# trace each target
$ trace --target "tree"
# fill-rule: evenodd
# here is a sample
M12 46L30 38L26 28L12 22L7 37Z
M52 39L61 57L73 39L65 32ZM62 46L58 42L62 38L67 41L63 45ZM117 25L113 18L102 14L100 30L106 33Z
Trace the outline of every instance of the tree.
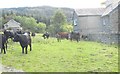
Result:
M74 27L70 24L66 24L62 26L63 33L64 32L72 32L73 28Z
M35 28L37 25L36 26L37 22L36 24L37 21L32 17L20 16L15 16L14 18L17 22L21 23L21 27L22 26L24 30L31 30L29 31L35 32L36 29Z
M44 33L46 28L46 24L39 22L37 25L37 27L39 31L38 32Z
M67 20L66 21L66 17L63 13L63 11L62 13L59 9L58 12L57 10L52 19L52 23L54 27L54 30L56 33L62 31L62 25L64 25L65 24Z

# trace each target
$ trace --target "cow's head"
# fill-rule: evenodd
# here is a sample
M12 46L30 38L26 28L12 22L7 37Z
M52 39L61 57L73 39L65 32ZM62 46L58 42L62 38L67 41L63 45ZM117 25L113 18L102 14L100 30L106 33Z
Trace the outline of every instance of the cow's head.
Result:
M8 38L13 38L14 36L14 32L7 30L5 30L4 33L7 37Z
M15 42L19 42L20 40L20 36L17 34L15 34L13 40Z

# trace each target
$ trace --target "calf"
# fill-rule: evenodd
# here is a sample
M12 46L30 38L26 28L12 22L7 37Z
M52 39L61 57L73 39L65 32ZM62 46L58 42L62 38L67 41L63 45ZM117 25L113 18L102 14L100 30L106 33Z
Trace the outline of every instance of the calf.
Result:
M31 38L29 34L16 34L13 39L14 42L19 42L22 48L22 53L24 53L24 47L26 51L25 53L27 54L27 49L29 44L30 48L30 52L32 50L31 43Z
M32 32L31 36L34 37L35 37L35 33Z
M86 35L82 35L82 37L84 40L88 40L88 36Z
M7 44L7 39L5 35L4 34L0 34L0 42L1 54L4 49L4 54L6 54Z
M49 33L48 32L42 35L44 36L42 36L45 40L47 38L48 40L49 36Z

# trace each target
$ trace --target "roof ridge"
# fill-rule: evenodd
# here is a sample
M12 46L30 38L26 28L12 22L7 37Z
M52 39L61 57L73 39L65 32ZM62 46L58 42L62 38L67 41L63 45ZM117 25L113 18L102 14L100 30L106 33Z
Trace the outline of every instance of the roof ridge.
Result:
M106 8L87 8L83 9L77 9L75 10L78 16L79 15L102 15L105 9Z

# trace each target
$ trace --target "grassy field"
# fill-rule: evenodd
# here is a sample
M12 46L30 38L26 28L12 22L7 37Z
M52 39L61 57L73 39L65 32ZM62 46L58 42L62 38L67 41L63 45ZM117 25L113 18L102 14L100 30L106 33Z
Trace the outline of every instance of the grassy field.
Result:
M118 47L116 46L112 46L99 43L95 42L85 41L81 41L78 43L75 41L72 42L68 40L62 40L61 42L57 42L57 40L53 38L47 39L49 40L45 40L40 36L42 35L38 35L34 38L32 38L32 51L29 51L29 47L28 50L28 54L22 54L22 51L20 46L19 43L15 43L11 42L8 44L8 47L7 54L2 54L2 64L7 66L16 68L17 69L22 69L23 71L30 72L86 72L90 71L97 72L117 72L118 70Z

